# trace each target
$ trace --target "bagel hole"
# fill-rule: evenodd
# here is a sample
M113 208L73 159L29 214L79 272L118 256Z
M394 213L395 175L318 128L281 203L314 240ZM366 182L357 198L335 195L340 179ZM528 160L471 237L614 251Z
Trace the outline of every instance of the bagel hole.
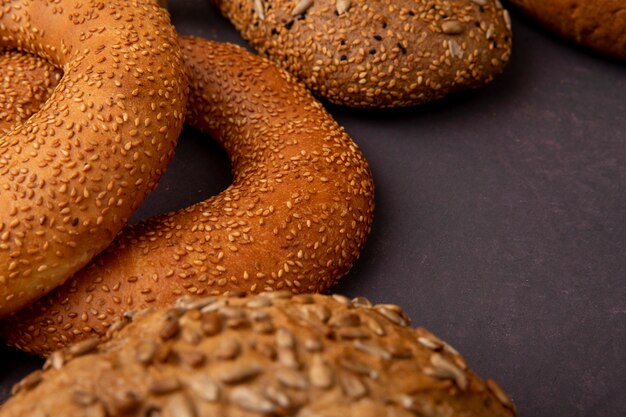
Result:
M130 219L129 223L133 224L153 216L166 213L184 208L207 199L218 194L232 184L233 179L230 160L222 147L212 137L186 125L179 138L174 157L159 182L157 187L144 201Z

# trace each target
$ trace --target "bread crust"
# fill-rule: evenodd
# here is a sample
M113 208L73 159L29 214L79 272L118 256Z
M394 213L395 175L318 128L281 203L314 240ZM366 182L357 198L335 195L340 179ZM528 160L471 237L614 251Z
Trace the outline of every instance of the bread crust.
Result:
M136 0L86 1L4 0L0 2L0 48L23 50L46 59L65 73L51 96L35 114L0 139L0 318L9 315L60 285L110 243L143 199L154 187L170 159L181 128L185 112L187 83L177 38L166 12L155 4Z
M600 0L596 1L584 0L509 0L512 4L522 9L525 13L565 38L604 54L613 56L626 61L626 3L622 0Z
M219 297L202 300L182 300L175 309L143 312L135 315L130 324L123 322L99 345L89 340L52 356L45 366L46 370L26 377L14 390L15 394L0 410L0 417L35 416L140 416L151 415L185 417L225 416L234 417L270 416L331 417L427 416L432 417L462 416L501 417L516 415L511 401L494 380L483 381L467 367L465 359L449 345L424 329L412 329L404 312L397 306L386 304L373 306L364 297L351 300L341 296L303 295L276 292L248 298Z
M222 12L257 50L294 74L316 94L334 103L364 108L409 106L441 98L453 92L479 87L489 82L502 71L510 56L512 35L508 13L497 0L422 0L418 1L312 0L214 0Z
M167 306L183 295L221 294L227 291L257 292L282 289L298 293L324 291L347 273L358 256L371 227L374 198L374 186L368 164L356 145L306 89L271 63L236 46L191 38L181 38L181 44L191 83L187 122L217 139L231 157L235 181L226 191L204 202L126 228L110 247L67 283L33 305L0 324L0 333L7 343L24 350L44 355L70 343L101 334L127 310L141 309L152 305Z
M8 51L0 54L0 136L6 135L12 128L25 121L38 111L43 104L52 94L63 73L45 60L32 55L15 51Z

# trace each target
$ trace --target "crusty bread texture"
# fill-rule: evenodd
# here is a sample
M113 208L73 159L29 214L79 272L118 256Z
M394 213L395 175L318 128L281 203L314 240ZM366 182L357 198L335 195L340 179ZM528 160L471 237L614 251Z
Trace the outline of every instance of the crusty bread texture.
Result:
M568 39L602 53L626 60L626 1L620 0L509 0L513 5L517 6L527 14L555 32Z
M246 298L220 297L181 300L175 308L137 313L118 323L101 345L96 339L84 341L65 350L56 352L48 359L44 371L35 372L16 385L13 396L0 410L0 417L45 416L100 416L243 417L266 416L320 417L449 417L453 416L508 417L516 415L510 400L494 380L483 381L469 369L463 357L452 347L424 329L412 329L404 312L393 304L372 305L364 298L348 299L342 296L296 295L281 291Z
M153 305L167 306L183 295L211 295L235 290L255 293L272 290L288 290L296 293L324 291L347 273L358 256L371 227L374 201L374 186L368 164L358 147L306 89L270 62L236 46L192 38L180 38L191 83L187 122L209 133L225 147L233 163L234 183L220 195L177 212L164 215L125 229L108 249L68 282L30 307L0 323L0 333L7 343L27 351L44 355L65 345L101 334L127 310L140 309Z
M187 82L177 36L166 12L156 4L138 0L84 1L13 0L0 2L0 47L25 51L46 59L65 73L51 96L35 114L0 138L0 317L4 317L27 305L64 282L111 242L143 199L154 187L170 160L184 120L187 89Z
M15 126L25 121L38 111L43 104L52 94L62 75L62 72L43 59L30 54L13 51L8 51L0 54L0 135L5 135Z
M257 50L294 74L316 94L336 103L356 107L392 107L413 105L437 99L456 91L479 87L489 82L502 71L511 53L511 27L508 13L497 0L439 0L399 1L383 0L374 2L363 0L214 0L222 12Z

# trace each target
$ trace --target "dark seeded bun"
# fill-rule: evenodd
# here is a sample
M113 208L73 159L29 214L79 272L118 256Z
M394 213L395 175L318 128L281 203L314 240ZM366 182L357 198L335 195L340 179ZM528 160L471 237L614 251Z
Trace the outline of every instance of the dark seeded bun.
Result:
M530 16L562 36L575 42L605 54L626 60L626 1L620 0L509 0L513 5L517 6Z
M467 368L465 360L451 347L424 329L411 329L403 311L395 305L372 305L362 297L351 301L341 296L301 295L292 297L290 293L276 292L248 298L218 298L180 300L177 307L167 310L142 312L118 324L99 346L94 338L51 355L43 370L30 375L15 387L14 395L0 410L0 417L45 416L106 416L245 417L262 416L337 417L385 417L514 416L515 412L509 399L493 380L483 381Z
M295 293L325 291L347 273L358 256L370 229L374 202L374 187L368 163L354 142L302 85L267 60L234 45L181 36L180 41L190 79L190 92L187 122L214 137L228 152L233 163L234 184L218 195L177 212L163 215L124 229L111 246L65 284L34 304L0 323L0 335L11 346L42 355L72 343L101 334L126 311L155 306L166 307L183 295L213 295L231 291L257 292L286 289Z
M509 58L511 50L511 30L509 16L498 0L367 1L363 0L276 0L271 2L260 0L214 0L222 12L257 50L297 76L316 94L336 103L357 107L392 107L413 105L440 98L452 92L479 87L489 82L502 71Z

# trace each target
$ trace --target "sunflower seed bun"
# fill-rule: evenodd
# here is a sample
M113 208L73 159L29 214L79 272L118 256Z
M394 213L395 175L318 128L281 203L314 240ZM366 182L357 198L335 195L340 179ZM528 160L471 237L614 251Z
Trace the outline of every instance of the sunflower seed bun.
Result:
M4 317L29 304L64 282L111 242L146 195L153 189L171 158L185 115L187 81L176 34L166 12L154 3L134 0L101 1L37 0L15 0L0 2L0 48L17 49L40 56L65 72L51 96L35 114L0 138L0 317Z
M622 0L509 0L512 4L518 7L527 14L555 32L568 39L602 53L626 60L626 3Z
M511 28L508 14L497 0L448 0L367 2L362 0L214 0L222 12L257 50L297 76L316 94L334 103L357 107L392 107L413 105L437 99L456 91L479 87L489 82L502 71L509 58L511 50Z
M34 304L0 324L0 333L7 343L24 350L44 355L65 345L102 333L127 310L169 305L182 295L211 295L234 290L254 293L285 288L295 293L324 291L347 273L358 256L371 227L373 207L373 182L367 162L352 140L305 88L271 63L236 46L192 38L180 38L191 82L188 122L213 136L225 147L233 162L234 184L219 195L190 207L126 228L110 247L68 282Z
M501 388L492 380L483 381L469 370L464 359L451 347L424 329L411 329L403 311L395 305L372 305L364 298L351 300L341 296L304 295L277 292L246 298L224 297L180 300L177 308L139 313L116 325L100 346L93 338L51 355L42 372L31 374L15 387L13 396L0 411L0 417L37 416L163 416L188 417L230 416L234 417L261 416L335 417L414 416L514 416L513 406Z

